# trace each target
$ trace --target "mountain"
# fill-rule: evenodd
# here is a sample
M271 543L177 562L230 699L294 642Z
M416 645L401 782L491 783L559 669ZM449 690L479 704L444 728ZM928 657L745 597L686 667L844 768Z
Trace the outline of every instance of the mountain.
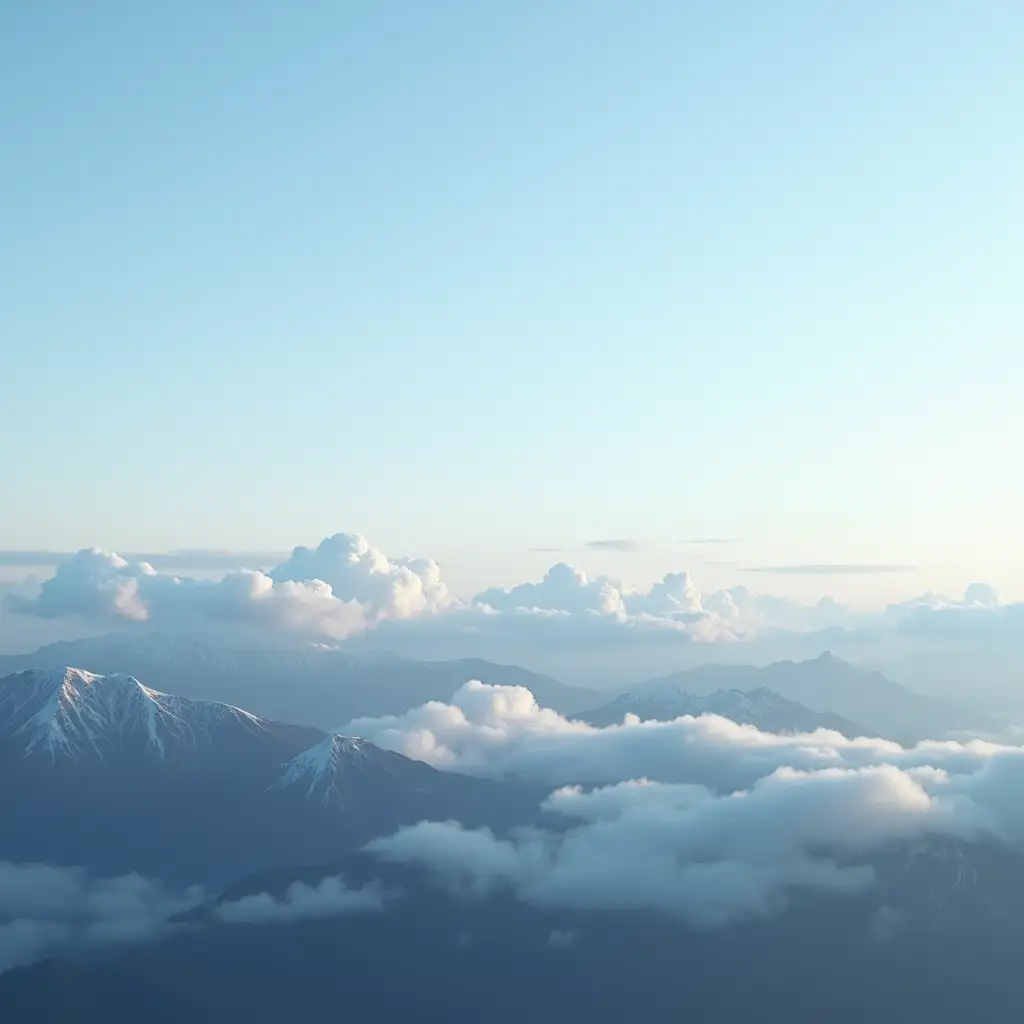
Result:
M940 698L916 694L878 672L861 669L826 652L817 658L802 662L782 661L763 667L712 664L672 674L631 687L631 692L644 698L682 691L689 694L709 694L721 690L737 690L747 693L765 688L814 712L834 714L860 724L873 734L904 742L943 737L948 733L964 730L994 734L1001 732L999 723L962 705Z
M440 771L363 741L265 719L229 705L163 694L126 675L101 676L72 667L56 671L28 671L0 680L0 819L0 861L54 861L83 865L108 873L134 871L180 881L220 884L243 873L283 863L321 862L393 828L425 818L470 820L499 827L535 817L538 795L519 788Z
M877 859L878 884L865 893L794 898L776 912L726 926L699 929L671 916L622 910L565 910L525 904L501 890L471 897L440 888L418 869L377 862L368 854L355 854L330 867L354 887L373 880L396 897L381 911L258 924L220 923L217 905L260 893L283 894L295 880L314 884L329 869L285 870L246 879L158 944L40 963L0 975L0 1019L16 1021L99 1020L111 1024L153 1019L166 1023L269 1024L272 1020L347 1017L391 1022L429 1016L457 1023L584 1020L605 1024L627 1020L737 1021L762 1019L778 1006L794 1024L927 1021L1012 1020L1024 996L1024 977L1018 967L1024 908L1017 892L1023 857L1010 848L945 841L896 846Z
M29 669L60 669L69 663L99 674L123 673L145 680L151 686L197 699L218 701L243 707L263 717L333 730L356 718L398 714L431 700L447 701L470 678L497 685L528 686L542 705L570 714L599 704L601 694L519 668L472 659L441 662L413 661L391 656L355 657L341 650L312 646L297 650L235 650L176 635L123 633L47 645L30 654L0 656L0 677Z
M811 732L820 728L837 731L851 738L867 734L868 730L830 712L817 712L783 697L765 686L746 692L738 689L718 690L711 694L696 696L671 686L655 691L629 692L579 717L593 725L600 727L621 723L625 715L632 714L643 720L669 721L685 715L716 714L741 724L752 725L763 731L776 733Z

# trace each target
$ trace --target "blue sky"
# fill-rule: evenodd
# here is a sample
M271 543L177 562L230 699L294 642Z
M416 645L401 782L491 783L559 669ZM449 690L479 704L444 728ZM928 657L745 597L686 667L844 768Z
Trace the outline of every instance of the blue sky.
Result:
M919 565L915 585L900 577L778 577L772 589L867 597L988 579L1009 593L1024 592L1019 526L1024 508L1024 338L1024 80L1019 71L1024 8L1012 2L462 3L53 3L0 6L0 126L9 156L0 164L0 444L0 547L279 550L343 529L362 531L385 551L432 554L468 585L518 580L553 560L535 547L568 547L587 568L643 577L683 567L716 586L744 565L867 562ZM650 545L641 556L577 548L597 538L636 538ZM737 539L741 545L687 545L707 536Z

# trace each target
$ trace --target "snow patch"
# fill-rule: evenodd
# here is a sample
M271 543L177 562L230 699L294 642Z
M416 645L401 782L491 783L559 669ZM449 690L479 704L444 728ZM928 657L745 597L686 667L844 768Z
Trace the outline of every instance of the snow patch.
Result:
M317 744L285 763L283 776L272 788L283 788L291 786L301 786L306 788L306 800L318 799L323 807L333 805L344 807L341 791L338 786L339 774L350 768L360 768L367 757L367 744L358 739L333 733Z

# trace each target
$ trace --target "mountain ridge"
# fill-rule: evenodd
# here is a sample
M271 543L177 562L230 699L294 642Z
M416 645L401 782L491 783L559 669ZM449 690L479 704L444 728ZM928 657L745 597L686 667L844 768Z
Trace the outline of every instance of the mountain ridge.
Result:
M62 861L110 873L134 871L183 882L221 883L252 870L281 863L316 863L393 829L426 818L456 818L499 828L536 819L540 793L527 787L445 772L360 739L264 719L232 706L167 695L125 675L103 676L67 667L56 673L27 672L0 679L0 775L17 783L0 787L0 861L51 861L58 850Z
M667 689L657 692L629 691L581 716L584 721L599 727L621 723L627 713L645 720L667 721L686 715L716 714L741 724L752 725L765 732L780 733L803 733L823 729L836 731L850 738L869 734L867 729L831 712L817 712L782 696L763 686L753 690L723 689L703 696L675 689Z
M266 719L309 725L328 732L355 718L401 713L432 700L446 700L471 677L496 685L527 686L542 704L564 713L574 713L596 705L603 698L600 692L572 686L514 665L501 665L476 659L434 662L411 660L392 655L359 656L324 646L264 650L221 647L190 637L170 634L113 633L81 640L57 642L24 655L0 655L0 678L27 669L58 669L71 664L97 674L128 674L157 690L237 706Z
M816 658L799 662L782 661L763 666L710 664L647 680L628 688L631 692L646 696L682 691L699 695L723 689L736 689L747 693L763 687L814 712L836 714L870 730L872 734L886 736L900 742L915 742L925 739L938 739L954 731L967 729L994 734L1000 733L1000 725L990 718L947 699L918 694L874 670L862 669L825 651Z

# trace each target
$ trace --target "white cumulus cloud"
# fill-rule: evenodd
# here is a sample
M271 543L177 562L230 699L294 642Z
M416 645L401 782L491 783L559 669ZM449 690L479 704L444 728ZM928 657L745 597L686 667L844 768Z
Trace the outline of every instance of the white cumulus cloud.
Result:
M323 540L316 548L296 547L287 560L270 571L272 580L300 582L319 579L329 585L335 597L345 601L356 601L367 609L370 619L402 619L443 608L448 600L447 588L441 579L440 568L433 560L423 558L390 560L359 534L338 533Z
M233 569L220 579L198 578L155 569L149 562L98 549L84 549L58 565L53 576L37 586L7 593L2 599L8 612L41 620L76 619L75 628L122 626L216 635L231 631L271 642L339 639L406 656L439 659L473 656L519 663L579 681L585 671L606 672L617 681L639 664L651 665L650 675L666 670L676 652L691 645L761 644L776 657L802 656L807 645L835 646L835 641L912 646L936 642L1005 645L1024 641L1024 604L1003 604L989 584L973 583L960 601L929 594L871 612L853 610L828 597L809 605L739 586L704 592L687 572L669 572L651 586L637 589L605 575L594 576L561 561L538 579L507 588L485 588L467 601L453 599L433 559L388 557L357 533L336 533L313 547L297 546L285 560L269 570Z
M909 767L932 765L960 770L979 768L999 748L984 742L929 742L906 748L886 740L867 738L849 739L836 732L821 730L811 734L777 735L715 715L684 716L672 721L643 721L629 714L622 724L600 728L567 718L550 709L540 707L528 689L470 681L460 688L449 703L431 702L400 715L357 719L344 726L343 731L441 768L484 776L519 778L554 786L578 783L605 784L641 776L664 782L688 782L728 789L743 788L783 766L809 770L830 767L860 767L887 762Z
M146 561L133 562L97 548L83 550L58 566L53 576L42 583L36 596L10 595L6 605L13 613L51 619L74 617L105 624L144 623L153 628L180 630L239 627L293 636L345 638L388 618L398 619L440 608L448 598L436 564L425 559L393 563L358 535L337 534L314 549L296 548L288 559L269 573L244 569L231 571L216 581L158 572Z
M434 702L400 716L356 721L350 728L380 744L445 768L479 775L546 783L557 787L543 807L568 821L566 829L522 829L500 837L485 829L467 829L457 822L424 822L375 841L368 847L385 858L427 865L444 884L464 894L483 895L497 888L511 889L523 900L548 907L665 910L697 924L718 924L779 909L795 889L857 893L874 884L873 854L892 844L945 837L960 840L988 839L1024 846L1024 748L983 742L928 741L910 747L872 738L850 740L827 729L804 735L774 735L712 715L649 723L628 715L622 724L598 729L539 707L528 690L470 682L447 704Z
M454 822L424 822L372 842L368 848L387 859L427 865L443 883L462 893L484 894L498 887L510 887L525 901L552 908L652 910L674 914L700 925L720 925L740 917L766 914L780 909L793 889L858 893L874 883L873 869L864 856L888 843L939 833L971 837L983 826L983 815L947 796L931 795L914 776L891 765L852 769L833 768L807 772L782 767L744 790L722 795L705 787L634 781L586 792L573 788L556 791L547 802L548 808L570 815L579 822L563 833L523 830L503 839L484 829L469 830Z

